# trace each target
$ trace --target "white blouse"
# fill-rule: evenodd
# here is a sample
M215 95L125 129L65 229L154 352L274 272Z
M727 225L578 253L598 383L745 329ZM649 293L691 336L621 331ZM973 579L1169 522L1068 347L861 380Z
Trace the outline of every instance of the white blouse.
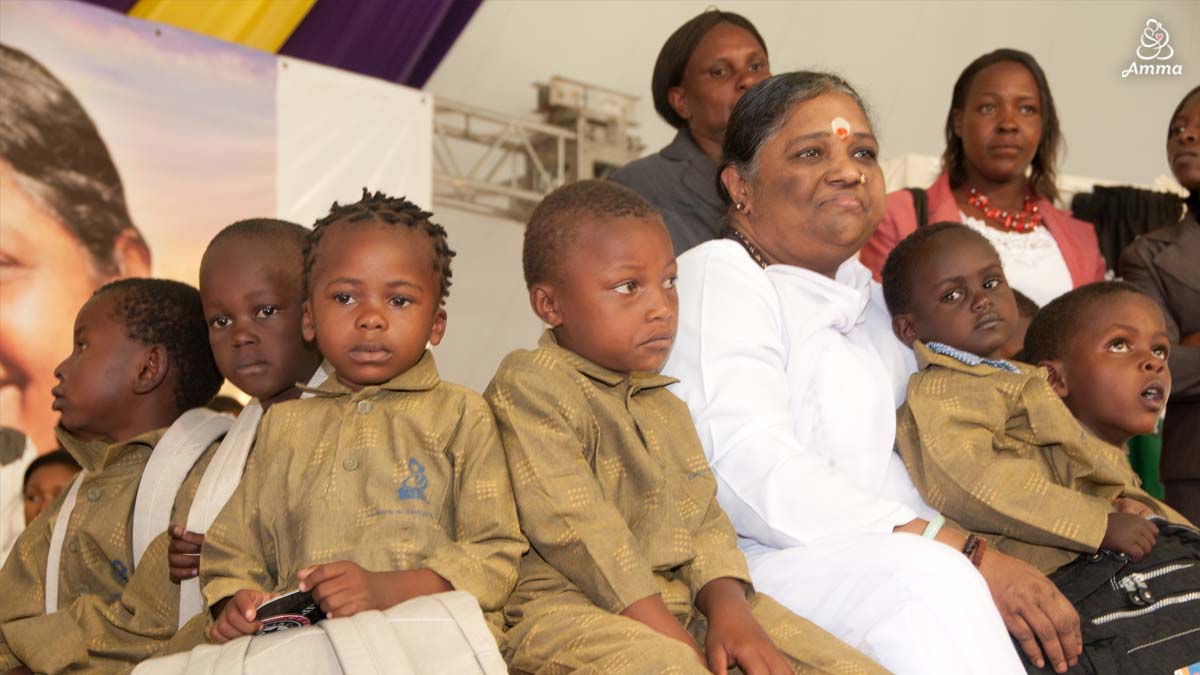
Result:
M681 381L671 387L689 406L707 457L718 480L718 499L742 537L772 548L808 545L825 539L867 532L887 532L917 516L932 513L917 494L899 457L894 451L895 409L904 398L908 375L915 371L915 358L893 335L879 286L856 258L839 267L836 280L799 268L776 264L763 271L736 242L717 239L694 248L679 257L679 329L673 351L662 372Z
M960 211L961 222L982 234L997 249L1009 285L1027 296L1040 306L1044 306L1055 298L1073 288L1071 276L1057 243L1047 228L1042 225L1027 233L1009 232L990 227L982 220L968 215Z

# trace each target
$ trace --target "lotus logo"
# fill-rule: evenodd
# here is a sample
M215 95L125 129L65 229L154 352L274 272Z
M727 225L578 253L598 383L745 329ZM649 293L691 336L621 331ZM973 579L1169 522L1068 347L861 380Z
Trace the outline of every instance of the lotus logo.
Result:
M1168 61L1174 57L1174 48L1169 44L1170 36L1164 24L1156 19L1152 18L1146 21L1144 29L1139 39L1139 45L1136 50L1136 58L1145 62L1155 62ZM1182 64L1154 63L1140 63L1133 61L1128 68L1122 71L1121 76L1125 79L1131 75L1183 75Z

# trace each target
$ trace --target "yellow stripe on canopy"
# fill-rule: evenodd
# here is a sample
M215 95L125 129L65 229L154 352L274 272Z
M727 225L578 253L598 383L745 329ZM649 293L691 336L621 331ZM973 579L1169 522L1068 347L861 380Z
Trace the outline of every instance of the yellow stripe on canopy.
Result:
M217 38L274 53L279 50L314 5L317 0L138 0L128 13L132 17L164 23Z

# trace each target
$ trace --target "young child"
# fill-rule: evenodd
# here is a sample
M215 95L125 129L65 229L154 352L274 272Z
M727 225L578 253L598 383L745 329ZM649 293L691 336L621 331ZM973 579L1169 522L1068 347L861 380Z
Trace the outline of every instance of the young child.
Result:
M201 582L215 620L208 635L219 643L258 631L256 608L279 592L309 589L328 617L346 617L368 609L385 609L414 597L456 589L472 593L499 633L499 610L515 583L517 562L524 549L502 450L488 406L476 393L441 381L427 344L438 345L444 333L451 257L444 230L411 202L365 191L359 203L335 207L314 226L305 259L306 298L302 323L304 338L314 340L336 373L308 399L276 403L265 416L240 485L209 530L201 554Z
M152 279L126 279L103 286L86 302L75 320L73 352L56 368L55 409L61 413L59 440L84 469L66 496L60 498L22 534L0 574L5 599L0 605L0 673L23 664L38 672L53 672L69 664L86 664L89 646L104 647L102 638L80 623L81 611L92 602L111 603L120 597L134 563L133 512L141 475L167 428L185 411L203 405L216 393L222 381L209 349L198 292L184 283ZM202 471L212 452L206 452L190 471L173 507L185 512L195 488L193 476ZM59 523L61 508L70 512L66 523ZM61 552L61 562L54 566L47 561Z
M1118 444L1125 440L1085 429L1055 392L1042 369L998 359L1000 350L1013 332L1018 311L996 252L984 237L959 223L937 223L915 231L892 251L883 269L884 291L897 337L915 349L920 370L909 381L907 402L898 412L897 446L919 491L929 504L994 547L1050 573L1086 553L1109 548L1140 560L1154 540L1155 526L1131 511L1156 514L1178 523L1187 521L1143 491ZM1159 399L1130 397L1122 406L1161 407L1170 379L1161 369L1155 374L1160 387L1151 391ZM1090 331L1091 325L1077 322L1056 327L1080 335ZM1111 397L1114 392L1106 388L1100 396Z
M556 190L537 207L526 230L523 253L525 275L533 311L550 327L534 351L516 351L507 356L485 394L497 417L513 480L522 526L532 546L522 561L520 580L507 608L510 667L519 672L705 672L738 665L746 672L879 672L879 666L752 588L733 528L715 500L716 486L685 405L665 388L674 380L656 374L670 353L676 330L675 260L667 231L658 213L636 193L609 181L583 181Z
M53 501L64 491L81 468L76 460L65 450L59 449L39 457L31 463L25 471L24 482L24 519L27 527L39 515L48 509Z

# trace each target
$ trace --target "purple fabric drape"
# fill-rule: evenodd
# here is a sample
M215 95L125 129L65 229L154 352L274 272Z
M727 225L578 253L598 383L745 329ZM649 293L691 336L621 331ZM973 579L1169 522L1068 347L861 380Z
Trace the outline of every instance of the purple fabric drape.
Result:
M353 2L319 0L280 50L282 54L368 75L418 88L422 87L483 0L357 0Z
M280 54L307 60L419 88L424 85L480 5L482 0L318 0L280 50ZM137 0L85 0L90 3L126 14Z

